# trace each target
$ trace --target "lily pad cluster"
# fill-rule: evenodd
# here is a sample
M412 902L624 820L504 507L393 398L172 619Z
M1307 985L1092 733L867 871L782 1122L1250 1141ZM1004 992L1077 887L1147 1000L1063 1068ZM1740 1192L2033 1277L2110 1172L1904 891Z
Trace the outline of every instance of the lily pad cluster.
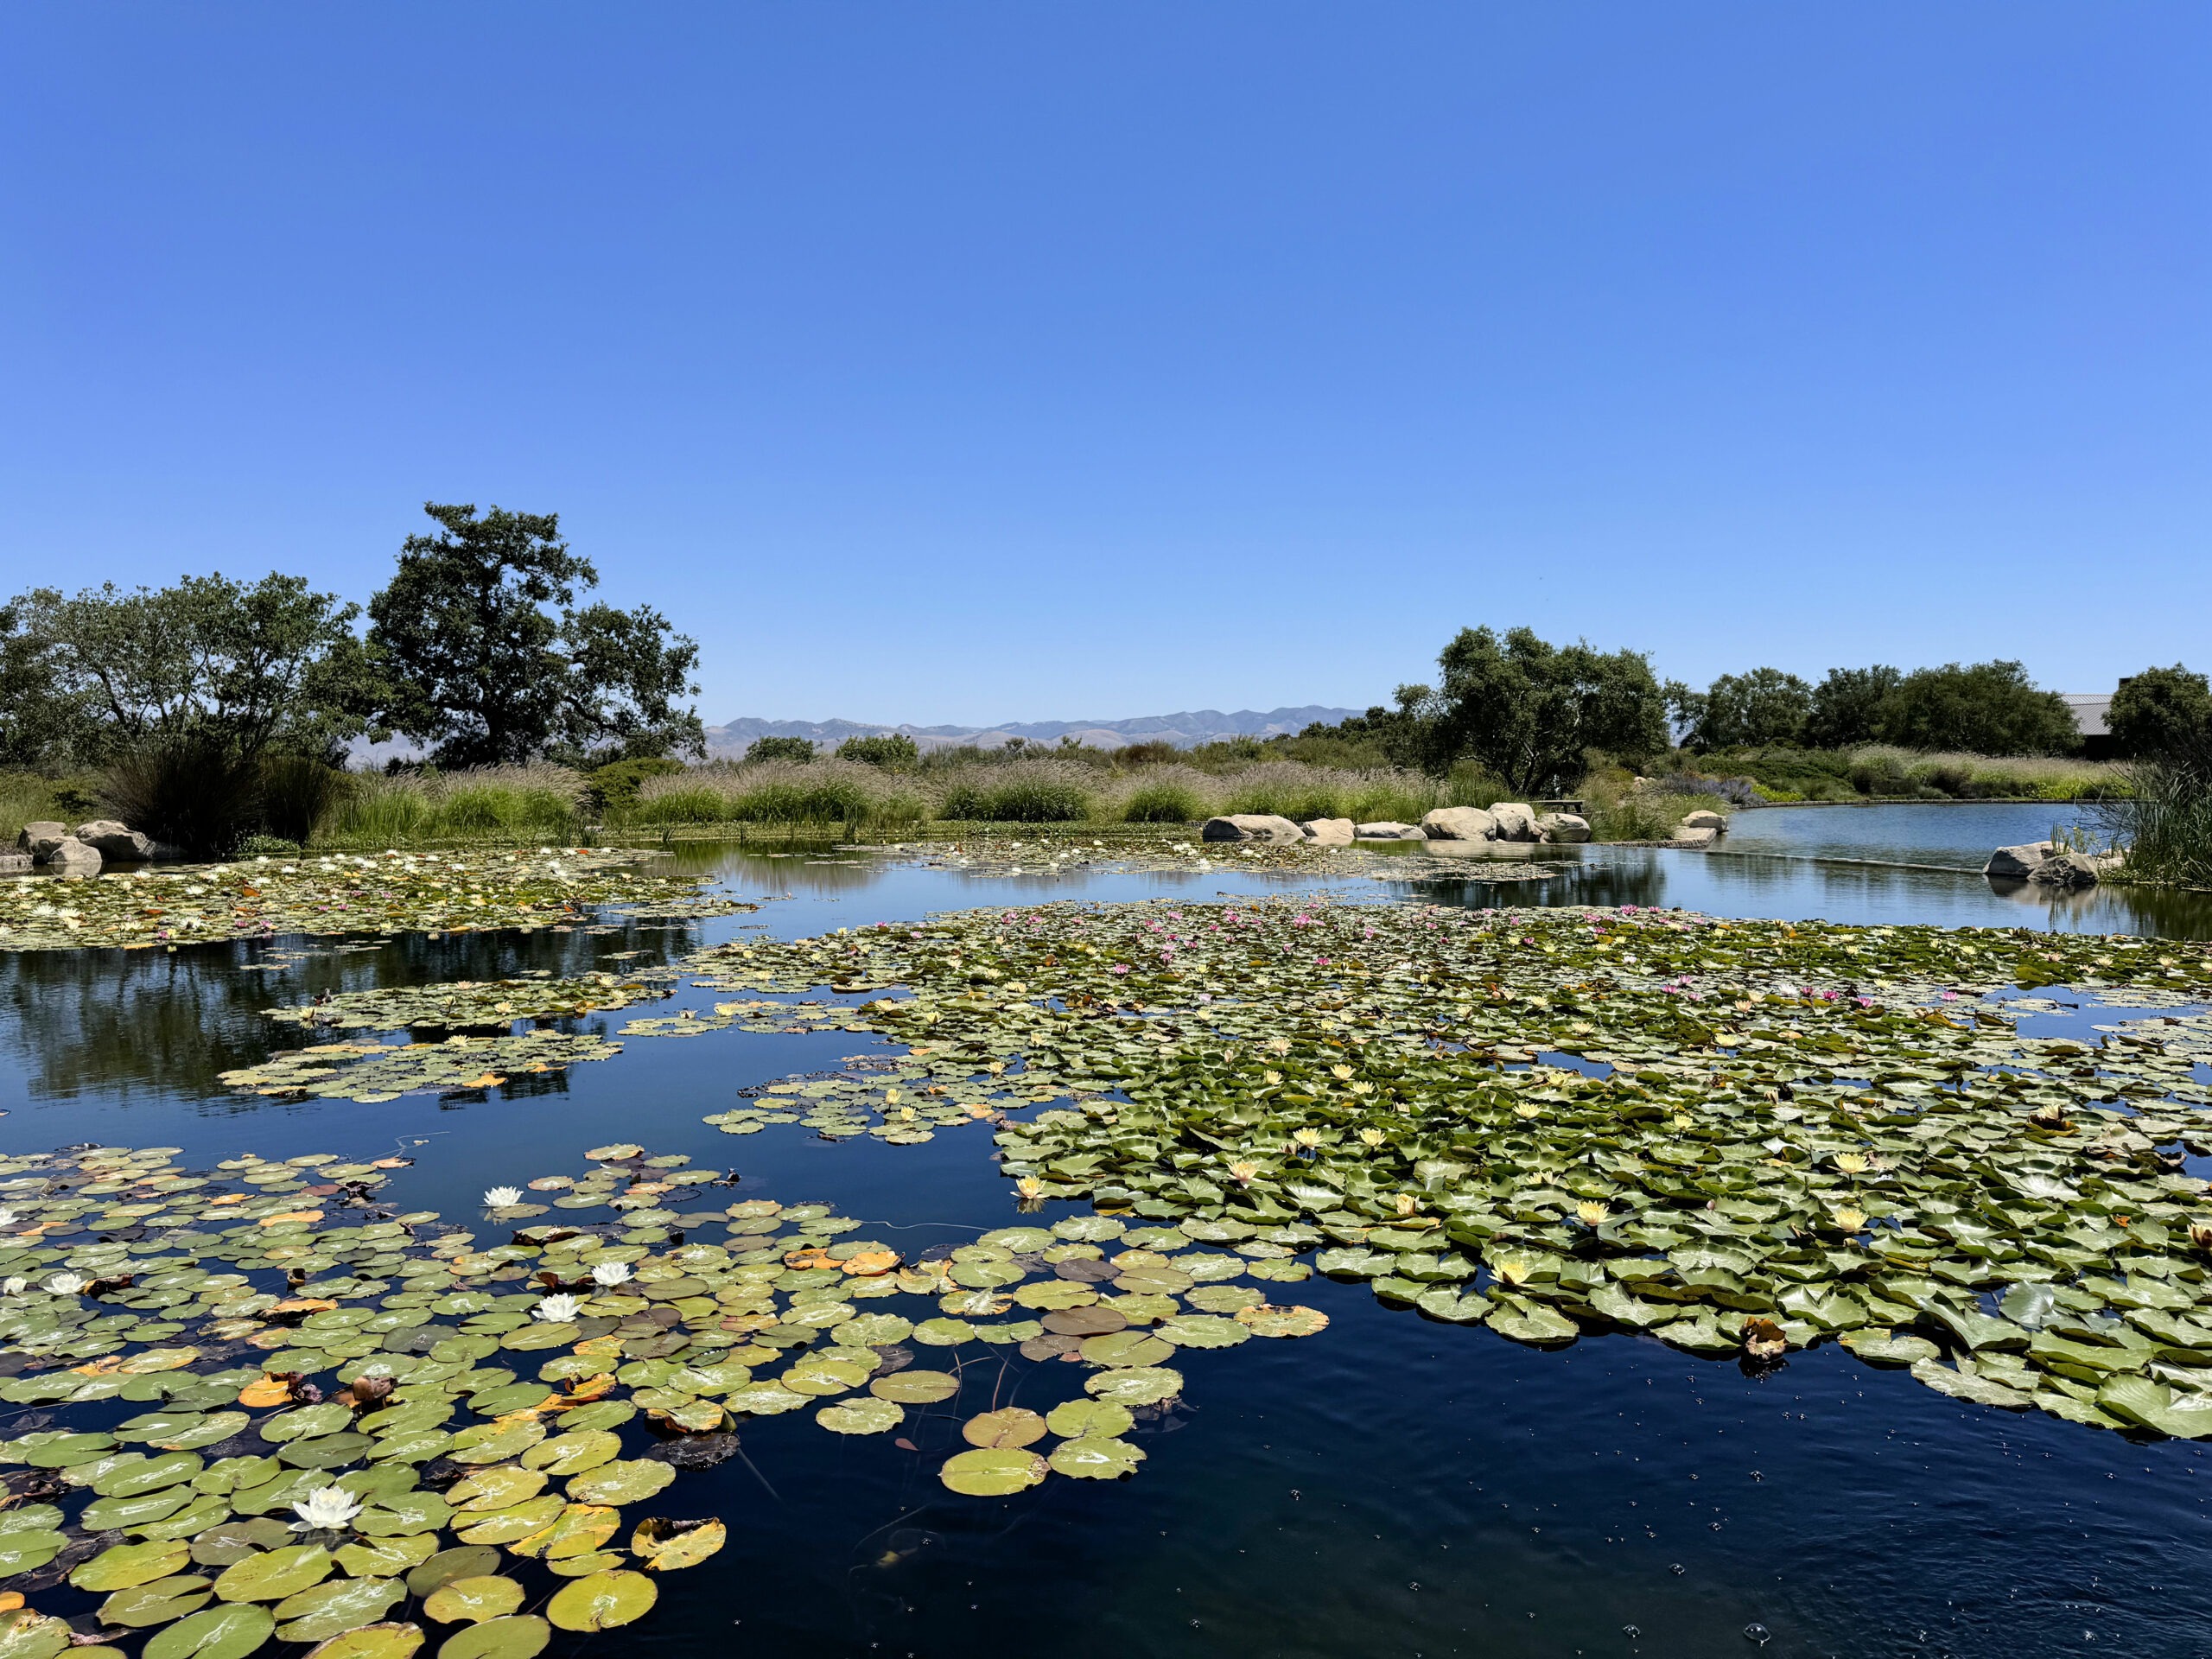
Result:
M2185 1160L2212 1154L2211 952L2197 943L2003 931L1738 922L1642 909L1485 912L1306 901L1059 905L959 913L785 944L763 939L695 957L719 986L902 985L908 994L863 1005L868 1024L911 1044L935 1077L993 1069L1009 1085L1071 1103L999 1129L1007 1168L1027 1201L1085 1198L1106 1214L1198 1228L1206 1241L1292 1253L1317 1242L1325 1274L1369 1281L1382 1300L1540 1344L1604 1330L1647 1332L1688 1352L1762 1363L1829 1338L1952 1395L2104 1426L2212 1434L2212 1204ZM2017 989L2063 983L2106 1003L2164 1011L2063 1036L2022 1034L2020 1021L2062 1009Z
M1172 1408L1183 1388L1179 1351L1313 1333L1327 1323L1315 1310L1273 1305L1248 1279L1298 1281L1303 1263L1199 1248L1197 1231L1090 1217L1006 1229L911 1260L823 1205L728 1198L728 1177L633 1145L606 1145L582 1177L549 1176L485 1193L494 1243L427 1211L392 1213L377 1192L406 1160L238 1157L207 1171L181 1168L173 1148L91 1148L0 1160L1 1574L20 1604L0 1614L0 1655L107 1655L146 1630L146 1659L249 1656L272 1642L309 1643L322 1659L404 1657L435 1638L443 1659L529 1659L557 1628L585 1632L632 1623L654 1605L658 1575L701 1562L723 1547L721 1521L625 1514L735 1450L734 1420L802 1413L842 1435L941 1433L943 1486L962 1496L1005 1496L1050 1478L1116 1478L1144 1461L1130 1431ZM1062 1385L1039 1411L1012 1402L1002 1363L963 1376L969 1356L1014 1357Z
M522 1020L542 1020L618 1011L641 1002L666 998L675 975L671 970L650 969L621 976L602 971L559 979L545 974L495 982L461 982L334 993L312 1002L265 1009L270 1019L311 1030L482 1029L509 1027Z
M753 910L753 904L702 892L701 876L645 873L635 867L650 854L630 850L541 848L533 852L483 853L415 852L315 856L186 868L143 867L135 873L69 881L26 880L0 882L0 950L35 950L103 947L147 949L195 942L287 935L352 936L512 929L528 931L588 922L601 909L636 920L700 917Z
M955 841L941 840L853 849L885 858L982 877L1049 879L1060 874L1259 874L1366 877L1398 880L1439 874L1480 883L1540 880L1564 868L1554 848L1543 849L1551 858L1538 858L1535 846L1497 843L1476 856L1464 842L1457 855L1436 855L1427 842L1399 842L1389 852L1372 845L1333 845L1317 842L1210 842L1198 840L1185 830L1117 833L1110 842L1074 836L973 834Z
M415 1091L456 1092L489 1089L515 1078L559 1072L572 1064L611 1058L622 1046L588 1033L541 1028L509 1035L456 1034L440 1041L384 1044L370 1039L323 1043L278 1053L260 1065L220 1072L219 1079L232 1088L270 1097L344 1099L375 1104Z

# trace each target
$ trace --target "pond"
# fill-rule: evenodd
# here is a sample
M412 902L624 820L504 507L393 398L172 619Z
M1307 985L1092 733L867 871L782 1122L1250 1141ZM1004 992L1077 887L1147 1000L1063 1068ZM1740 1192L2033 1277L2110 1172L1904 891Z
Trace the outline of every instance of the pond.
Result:
M1138 1426L1143 1469L1124 1482L1056 1479L1009 1498L959 1497L938 1484L944 1437L824 1434L803 1414L739 1422L743 1457L681 1475L662 1513L721 1517L729 1543L703 1570L667 1575L654 1613L612 1638L555 1634L550 1650L784 1655L1349 1656L2201 1654L2212 1649L2212 1529L2202 1446L2121 1435L1950 1398L1825 1344L1754 1374L1622 1334L1548 1351L1384 1307L1364 1286L1315 1277L1287 1288L1332 1321L1319 1338L1186 1355L1187 1399ZM0 956L0 1147L23 1154L80 1142L175 1147L193 1170L240 1154L412 1158L384 1190L392 1206L476 1223L485 1187L582 1167L586 1149L616 1138L739 1174L734 1197L822 1202L909 1255L1028 1219L1047 1224L1089 1207L1056 1202L1022 1216L982 1123L944 1129L925 1145L824 1138L794 1122L733 1138L702 1122L760 1085L894 1048L878 1035L718 1031L685 1041L631 1040L619 1058L489 1087L360 1103L257 1099L219 1078L305 1039L260 1010L363 988L646 969L732 939L802 938L969 907L1314 893L1370 902L1678 906L1719 915L2208 936L2212 922L2196 904L2103 893L2069 901L1992 890L1974 850L2049 832L2047 809L1778 810L1740 817L1724 855L1590 848L1549 881L1497 886L1444 873L1347 883L1233 870L993 875L857 855L686 848L676 858L760 904L753 914L542 932L411 937L363 948L280 939L150 953L94 950ZM563 1029L614 1035L630 1017L713 1014L717 993L683 985L668 1001L564 1021ZM1050 1365L1007 1369L996 1406L1045 1405ZM1885 852L1921 869L1815 862ZM2086 1027L2059 991L2050 1029Z

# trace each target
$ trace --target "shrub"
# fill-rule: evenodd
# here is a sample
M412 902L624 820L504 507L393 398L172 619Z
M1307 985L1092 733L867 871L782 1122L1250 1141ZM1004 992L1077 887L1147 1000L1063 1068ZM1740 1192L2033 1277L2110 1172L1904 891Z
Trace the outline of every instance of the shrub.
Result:
M1126 798L1121 814L1123 822L1146 823L1187 823L1209 816L1198 794L1187 785L1174 782L1154 782L1135 790Z
M641 785L649 778L679 775L686 770L683 764L669 756L635 757L612 762L595 768L589 775L586 789L586 805L596 814L619 816L635 806Z
M1149 740L1126 745L1113 753L1112 759L1116 766L1127 769L1174 763L1182 758L1182 754L1174 745L1163 740Z
M887 772L911 772L918 766L919 749L912 738L898 733L848 738L836 751L837 758L874 766Z
M254 761L237 754L219 738L189 735L145 747L118 761L104 773L99 790L100 808L132 828L204 856L224 856L261 826L261 767Z
M803 763L810 762L816 757L816 746L812 741L801 737L768 735L756 739L748 746L745 759L748 762L782 760Z
M265 756L260 768L261 808L259 827L265 836L303 846L350 792L354 781L349 774L315 759L289 755Z

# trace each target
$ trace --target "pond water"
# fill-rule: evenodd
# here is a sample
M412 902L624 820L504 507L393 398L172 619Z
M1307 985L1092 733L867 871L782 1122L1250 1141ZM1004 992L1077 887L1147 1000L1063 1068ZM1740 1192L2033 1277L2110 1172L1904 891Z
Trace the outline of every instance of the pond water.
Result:
M1945 1655L2212 1654L2212 1479L2200 1446L2153 1443L1962 1403L1824 1346L1758 1377L1624 1336L1545 1352L1382 1307L1364 1287L1314 1279L1298 1295L1335 1321L1319 1338L1185 1355L1190 1405L1145 1429L1143 1470L1121 1484L1055 1480L1012 1499L956 1498L937 1482L950 1423L918 1427L918 1449L822 1433L802 1414L740 1424L746 1458L681 1477L664 1513L722 1516L731 1543L705 1570L670 1575L654 1614L612 1639L556 1636L551 1651L676 1654L1193 1656ZM702 1123L744 1087L882 1046L848 1033L645 1040L537 1087L360 1103L276 1103L229 1093L215 1075L303 1039L257 1011L329 990L652 963L758 928L785 938L949 909L1023 901L1277 892L1308 884L1235 872L997 878L843 855L688 849L682 856L764 903L757 914L687 924L305 950L283 941L143 954L105 951L0 957L0 1147L28 1152L78 1141L181 1146L192 1166L241 1152L416 1157L390 1188L397 1205L469 1217L485 1185L578 1168L585 1148L615 1135L742 1174L736 1195L824 1201L902 1247L958 1242L1016 1218L984 1126L949 1129L925 1146L822 1141L796 1124L734 1139ZM1333 885L1370 900L1675 904L1734 914L2208 933L2202 910L2107 894L2069 904L1996 892L1979 875L1808 862L1887 843L1931 864L2049 831L1995 817L2019 808L1903 809L1891 833L1870 811L1762 812L1740 818L1726 856L1595 848L1550 882L1506 887L1447 877ZM687 989L647 1013L711 1007L715 993ZM626 1014L578 1022L611 1033Z

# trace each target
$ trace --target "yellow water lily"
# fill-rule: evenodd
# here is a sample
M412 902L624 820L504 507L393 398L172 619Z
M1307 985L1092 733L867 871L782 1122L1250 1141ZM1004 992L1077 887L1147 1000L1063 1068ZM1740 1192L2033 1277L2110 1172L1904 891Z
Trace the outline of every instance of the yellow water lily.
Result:
M1025 1198L1036 1198L1041 1197L1044 1191L1043 1183L1035 1176L1024 1176L1018 1179L1015 1184L1017 1192Z
M1357 1096L1363 1096L1370 1094L1374 1091L1374 1085L1365 1081L1360 1081L1351 1084L1351 1092Z
M1401 1217L1411 1217L1420 1207L1418 1199L1411 1194L1401 1193L1395 1196L1395 1203L1397 1215Z
M1280 1086L1283 1081L1282 1074L1276 1071L1270 1069L1263 1071L1263 1080L1268 1086Z
M1237 1160L1228 1165L1228 1171L1241 1185L1248 1185L1259 1172L1259 1166L1255 1162L1249 1160Z
M1853 1153L1843 1153L1836 1155L1834 1160L1837 1168L1844 1173L1854 1175L1863 1173L1868 1167L1868 1160L1865 1155Z
M1293 1140L1299 1147L1310 1149L1319 1147L1321 1136L1318 1130L1309 1128L1301 1128L1294 1132Z
M1843 1207L1836 1210L1833 1215L1834 1223L1839 1230L1847 1233L1856 1233L1865 1227L1867 1218L1864 1212L1853 1207Z
M1514 1111L1517 1116L1525 1120L1533 1119L1542 1115L1542 1107L1532 1103L1523 1103L1515 1105Z
M1586 1225L1595 1228L1605 1220L1609 1214L1608 1206L1601 1202L1586 1200L1578 1204L1576 1209L1577 1217Z
M1383 1144L1386 1138L1382 1132L1376 1128L1369 1128L1358 1130L1358 1138L1362 1143L1371 1148L1379 1147Z
M1516 1256L1503 1258L1494 1266L1497 1274L1509 1284L1516 1287L1521 1286L1530 1277L1535 1264L1528 1259Z
M1339 1080L1349 1080L1354 1076L1353 1070L1349 1065L1337 1064L1330 1068L1332 1075Z

